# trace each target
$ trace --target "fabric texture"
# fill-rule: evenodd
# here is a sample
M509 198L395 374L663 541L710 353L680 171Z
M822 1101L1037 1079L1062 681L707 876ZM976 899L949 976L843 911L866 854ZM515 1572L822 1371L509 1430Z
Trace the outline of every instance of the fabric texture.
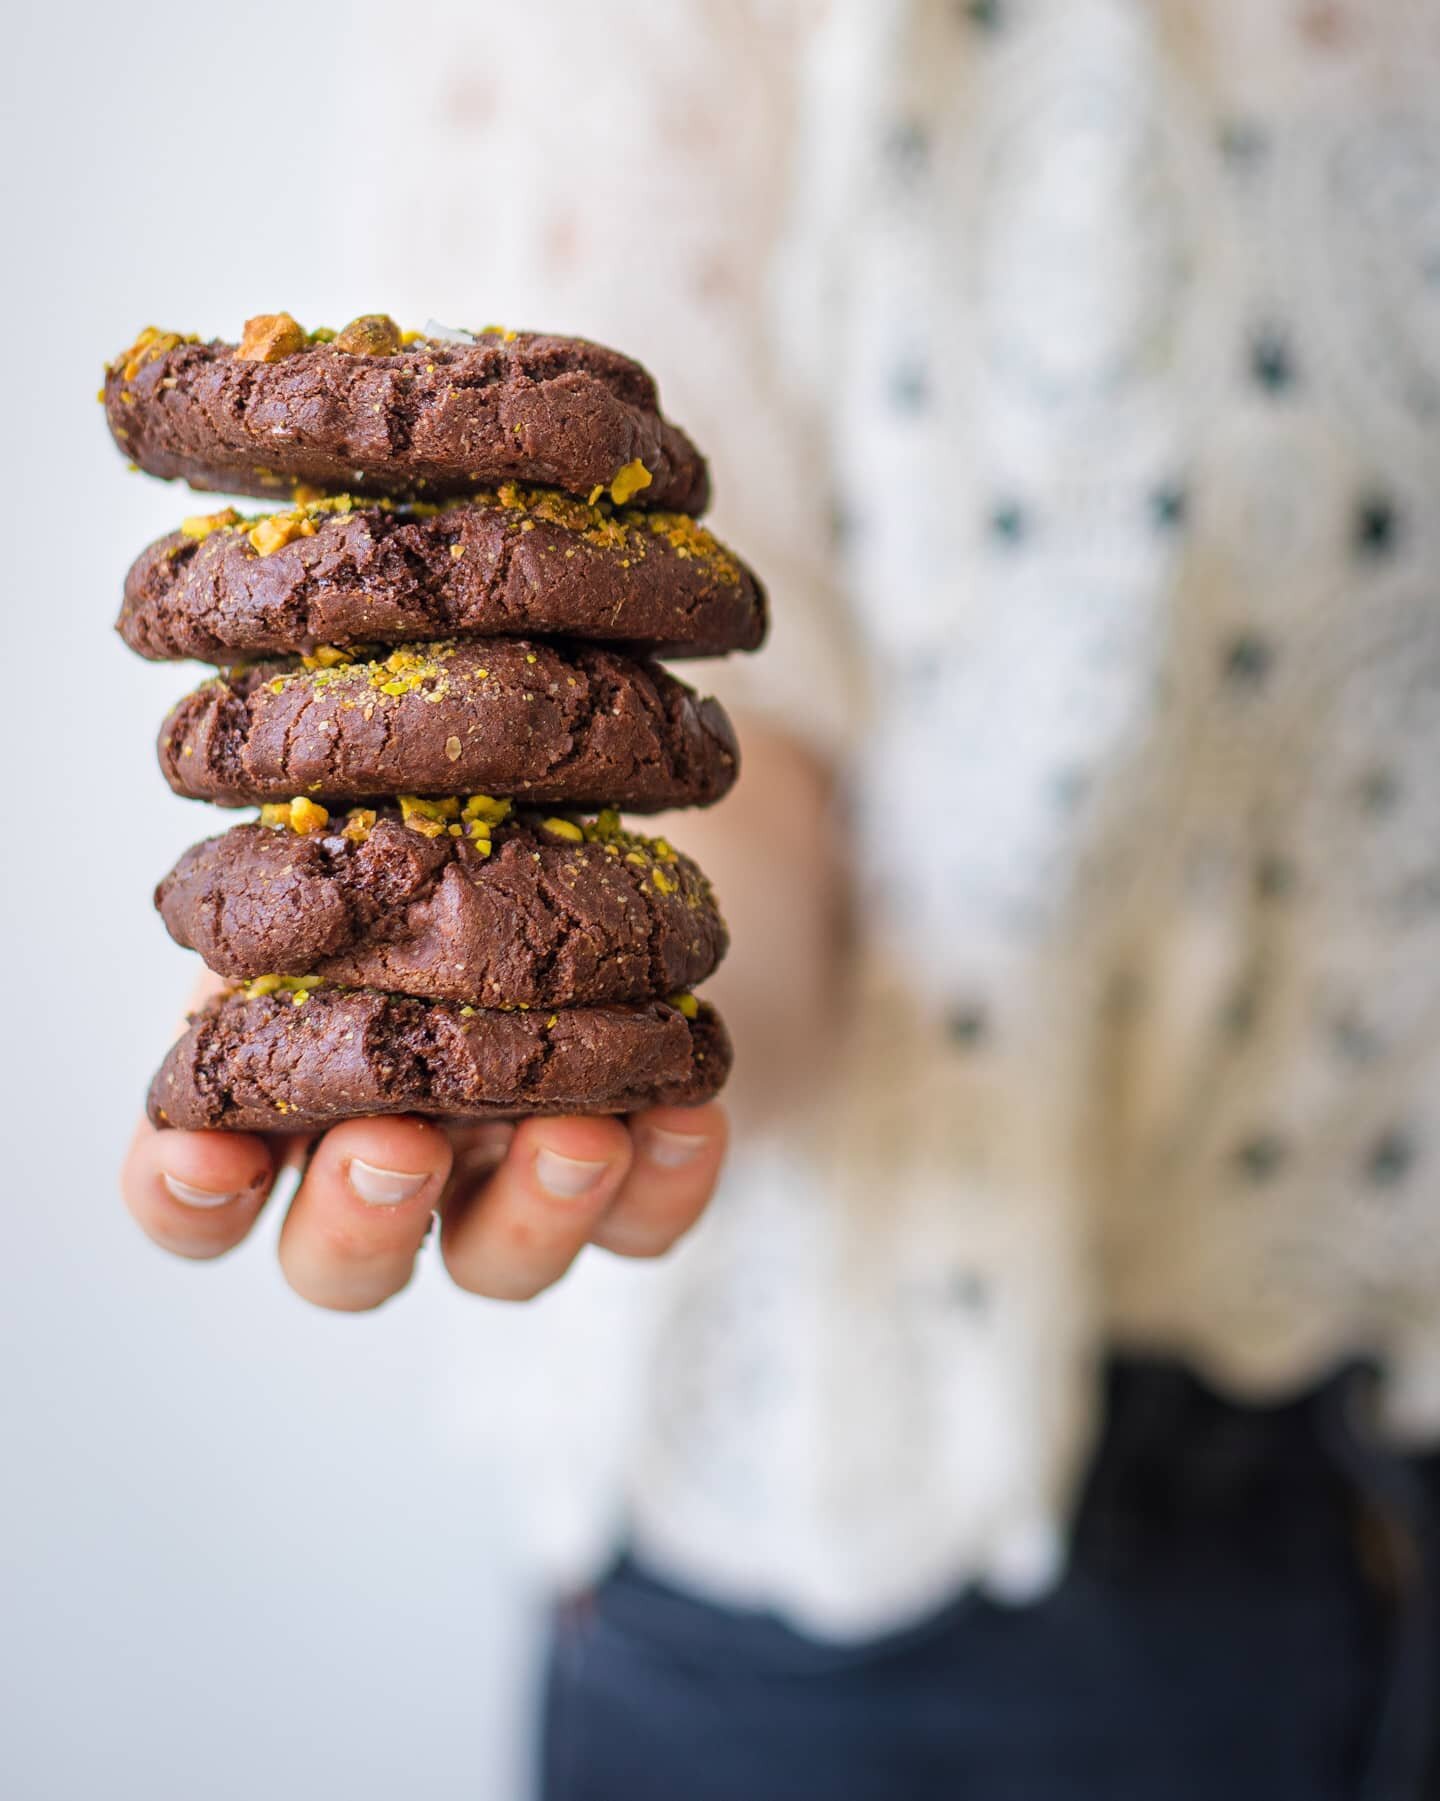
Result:
M972 1596L882 1640L838 1645L802 1637L772 1615L703 1603L629 1561L555 1619L543 1736L543 1801L671 1801L896 1801L1154 1801L1424 1801L1433 1784L1440 1606L1435 1564L1440 1495L1432 1469L1379 1449L1352 1421L1358 1378L1333 1381L1311 1397L1270 1410L1239 1409L1173 1366L1125 1364L1110 1372L1108 1422L1078 1512L1072 1566L1056 1592L1021 1611Z
M625 1535L650 1565L696 1591L840 1638L899 1628L973 1581L1018 1598L1053 1583L1096 1420L1093 1369L1106 1344L1178 1354L1240 1396L1280 1398L1355 1355L1380 1367L1390 1430L1420 1440L1439 1425L1440 611L1434 603L1440 427L1440 10L1414 0L701 0L670 7L541 0L525 10L525 75L495 57L490 25L417 0L407 46L373 33L379 135L355 187L384 216L375 277L393 311L583 330L636 352L657 372L667 408L713 457L716 528L762 572L775 602L771 647L716 672L720 694L766 709L835 759L848 786L851 840L888 853L857 860L859 938L842 1068L783 1129L740 1121L724 1192L682 1256L641 1271L592 1258L526 1318L466 1323L455 1356L464 1425L492 1450L512 1418L525 1516L556 1575L593 1574Z

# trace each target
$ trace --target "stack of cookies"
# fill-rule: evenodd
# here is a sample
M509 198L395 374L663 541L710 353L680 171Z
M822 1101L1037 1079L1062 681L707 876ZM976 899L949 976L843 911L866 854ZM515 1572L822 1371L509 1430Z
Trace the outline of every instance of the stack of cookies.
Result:
M156 1075L148 1104L154 1123L189 1128L306 1131L359 1115L404 1112L458 1120L561 1112L604 1113L708 1099L723 1085L731 1055L720 1019L690 992L724 955L726 931L706 877L663 839L629 830L620 814L714 803L735 781L738 753L729 720L652 660L757 649L765 633L765 595L754 576L695 521L709 498L704 458L660 413L654 382L638 364L591 342L500 330L403 332L385 315L308 333L285 313L250 319L238 345L148 330L107 369L103 398L114 439L139 469L227 494L267 496L280 510L245 518L231 508L194 517L142 554L129 572L118 630L139 655L219 666L168 715L158 740L161 769L177 794L260 814L189 849L160 884L156 902L169 931L231 985L192 1020Z

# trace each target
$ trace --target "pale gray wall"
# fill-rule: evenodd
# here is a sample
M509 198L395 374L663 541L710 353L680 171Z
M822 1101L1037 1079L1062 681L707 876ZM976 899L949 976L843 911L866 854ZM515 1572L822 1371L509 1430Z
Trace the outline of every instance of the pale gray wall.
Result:
M288 1295L263 1241L212 1267L185 1267L148 1248L121 1213L112 1177L130 1119L188 981L188 958L170 946L148 906L148 892L177 850L210 827L201 810L169 797L151 755L154 726L190 673L140 664L110 632L122 570L141 545L191 509L184 492L124 471L93 400L102 361L146 321L214 331L274 306L332 323L374 303L365 246L344 228L344 143L363 123L338 111L335 73L348 10L263 3L236 8L50 4L11 9L5 32L0 387L4 647L0 675L5 791L3 914L4 1231L0 1238L0 1792L10 1800L393 1801L397 1795L510 1801L523 1792L523 1695L533 1651L530 1614L487 1507L486 1447L447 1444L430 1380L461 1301L431 1274L380 1315L352 1320L312 1313Z

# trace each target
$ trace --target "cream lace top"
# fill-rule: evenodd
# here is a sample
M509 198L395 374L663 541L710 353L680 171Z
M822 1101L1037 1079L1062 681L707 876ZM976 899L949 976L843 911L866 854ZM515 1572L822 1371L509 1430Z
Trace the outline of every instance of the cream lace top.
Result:
M682 1253L655 1267L592 1257L533 1309L469 1308L453 1355L462 1413L515 1479L523 1511L557 1574L581 1578L627 1540L676 1579L832 1634L867 1633L914 1616L974 1579L1022 1597L1057 1568L1072 1489L1094 1429L1092 1367L1108 1343L1179 1353L1239 1395L1280 1395L1354 1354L1383 1364L1391 1430L1433 1435L1440 1420L1440 8L1423 0L648 0L533 0L507 22L424 0L353 49L385 129L354 149L350 230L363 233L376 303L401 315L579 329L639 353L714 462L717 526L769 577L778 625L768 652L720 681L833 754L848 786L862 933L844 1064L783 1127L746 1128L714 1212Z

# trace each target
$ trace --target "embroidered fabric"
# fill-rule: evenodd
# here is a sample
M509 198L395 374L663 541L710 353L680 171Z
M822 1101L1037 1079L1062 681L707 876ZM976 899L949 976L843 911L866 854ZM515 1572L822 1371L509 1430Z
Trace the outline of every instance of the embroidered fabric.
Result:
M850 1635L900 1624L972 1579L1021 1597L1054 1573L1073 1481L1093 1432L1092 1363L1102 1342L1177 1352L1240 1395L1278 1396L1358 1354L1383 1365L1391 1429L1421 1439L1440 1428L1440 1066L1440 513L1440 10L1419 0L706 0L670 7L543 0L524 9L524 71L438 0L417 0L412 68L388 35L369 72L382 98L375 287L419 317L488 313L586 331L639 352L715 464L717 524L769 578L777 630L763 657L719 674L720 692L771 710L843 763L859 841L890 851L858 872L863 933L843 1069L781 1135L746 1131L714 1212L678 1257L655 1269L594 1258L525 1316L466 1318L456 1360L488 1435L504 1388L525 1510L557 1573L592 1572L626 1532L649 1562L706 1593L775 1606L811 1630Z

